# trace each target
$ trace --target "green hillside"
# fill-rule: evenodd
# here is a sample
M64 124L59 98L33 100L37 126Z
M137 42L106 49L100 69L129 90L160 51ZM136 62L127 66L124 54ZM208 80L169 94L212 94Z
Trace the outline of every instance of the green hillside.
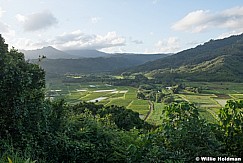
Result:
M166 54L151 54L147 55L139 54L114 54L114 56L110 57L85 58L75 59L47 59L49 58L43 59L40 63L41 67L44 68L47 73L55 73L59 74L72 73L90 73L111 72L116 71L118 70L128 68L142 64L148 61L154 60L167 56ZM39 61L35 60L32 60L32 62L36 63Z
M242 64L243 58L243 34L238 36L232 36L228 38L217 40L212 40L204 44L191 49L186 50L170 56L154 61L148 62L133 69L128 70L130 71L135 72L144 72L151 76L155 77L175 79L183 79L209 81L242 81L243 77L243 68Z
M243 57L239 56L231 56L225 55L227 56L220 56L216 58L209 61L206 61L199 64L193 65L189 65L181 66L178 68L169 69L169 68L154 70L146 74L148 75L156 78L165 79L177 79L193 81L232 81L237 82L242 81L243 71L243 67L242 63L243 61Z

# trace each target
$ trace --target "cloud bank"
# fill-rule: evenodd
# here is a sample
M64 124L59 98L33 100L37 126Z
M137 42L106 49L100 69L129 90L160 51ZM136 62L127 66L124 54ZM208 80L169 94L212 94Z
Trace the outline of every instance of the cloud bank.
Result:
M1 18L4 12L5 12L0 6L0 18Z
M4 23L0 21L0 31L2 35L3 33L3 36L9 38L15 36L15 31L11 29L9 25Z
M19 14L16 15L17 20L21 23L22 23L25 31L35 31L48 28L56 24L57 24L57 20L50 11L45 10L45 11L40 12L31 14L26 16Z
M132 40L131 42L135 44L143 44L143 41L141 40Z
M155 45L156 48L155 53L167 53L178 52L176 51L180 50L181 46L180 48L180 40L176 37L170 37L166 40L159 40Z
M51 43L53 46L57 48L62 50L79 49L94 49L98 50L100 49L118 46L124 46L125 44L125 38L118 36L116 32L109 32L105 35L97 35L93 34L93 35L83 33L79 30L69 33L65 33L61 35L56 37Z
M198 33L206 31L215 28L221 28L229 30L234 30L243 31L243 7L234 7L217 13L206 10L199 10L188 13L186 16L177 22L172 26L172 29L179 31L186 31L194 33Z

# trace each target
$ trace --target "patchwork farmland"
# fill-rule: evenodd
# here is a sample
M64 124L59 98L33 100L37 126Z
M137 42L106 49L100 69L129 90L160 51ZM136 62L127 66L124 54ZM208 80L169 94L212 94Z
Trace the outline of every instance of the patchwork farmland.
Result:
M134 111L138 112L140 115L140 117L144 117L148 113L149 109L149 105L148 101L144 100L140 100L136 98L137 89L132 87L126 86L113 86L106 84L100 83L96 83L76 84L70 83L66 84L60 83L58 85L54 85L50 84L47 86L47 98L61 98L65 97L68 103L73 104L78 103L82 101L93 102L98 104L102 104L106 106L115 105L123 106Z
M55 82L55 84L49 83L47 85L47 90L46 92L47 98L65 98L68 104L73 104L78 103L82 101L93 102L98 104L102 104L106 106L115 105L123 106L139 113L141 118L144 119L149 112L150 106L148 101L146 100L137 99L137 88L132 87L128 86L114 86L107 84L95 82L83 83L69 83ZM217 122L219 109L226 105L227 100L234 99L243 99L243 85L240 83L208 83L188 83L192 86L198 87L198 86L202 87L202 93L195 93L184 91L178 93L180 94L174 94L173 96L175 100L182 100L190 102L195 104L199 109L201 116L207 120L213 123ZM154 107L152 111L148 117L147 116L147 121L157 124L161 123L160 118L162 115L162 111L165 104L163 103L154 103ZM162 92L169 92L165 88Z

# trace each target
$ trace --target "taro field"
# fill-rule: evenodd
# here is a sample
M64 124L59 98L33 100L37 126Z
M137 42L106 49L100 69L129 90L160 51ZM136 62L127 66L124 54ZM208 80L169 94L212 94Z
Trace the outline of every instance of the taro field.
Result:
M139 113L142 120L149 112L149 104L147 100L140 100L136 98L137 89L133 87L125 86L113 86L108 84L93 82L95 83L62 83L56 81L52 83L48 83L47 87L46 96L48 98L65 98L69 104L73 104L78 103L82 101L92 102L106 106L114 105L123 106ZM219 109L225 106L227 100L234 99L243 99L243 83L224 83L193 82L185 84L194 87L201 87L201 93L196 93L184 91L179 92L179 94L173 94L175 100L181 101L181 100L190 102L195 104L199 108L200 116L209 121L213 123L217 123L218 117ZM154 108L146 120L151 123L156 124L160 124L161 122L162 111L165 104L161 103L154 103ZM163 91L168 92L168 90L161 90Z
M243 99L243 83L218 82L212 83L214 82L199 82L201 83L195 82L190 82L192 83L187 83L185 84L194 87L200 87L202 91L198 94L190 92L183 91L178 94L177 97L179 99L188 101L195 104L199 109L200 113L201 116L207 120L213 123L215 123L218 119L217 114L218 116L220 108L224 107L227 101L228 100L232 99L236 100Z
M191 103L194 103L199 110L200 116L208 121L212 123L217 123L218 121L218 116L220 108L224 107L227 101L228 100L232 99L237 100L242 99L243 101L243 83L231 83L227 82L219 83L200 82L195 82L193 83L186 83L187 86L195 87L199 87L202 89L201 93L196 93L185 91L180 91L179 94L174 94L173 96L176 101L187 101ZM160 116L161 117L162 116L162 112L164 105L163 103L154 103L154 109L151 114L148 118L148 122L150 122L156 124L160 124L161 122ZM161 91L165 92L168 90L163 90Z
M56 83L49 83L47 86L46 97L51 99L56 98L65 98L67 102L67 103L72 104L78 103L82 101L98 103L96 104L102 104L106 106L114 105L123 106L139 113L141 118L145 117L148 113L149 109L149 105L148 101L144 100L140 100L136 98L137 89L132 87L126 86L113 86L108 84L100 83L87 83L83 84L73 83L58 83L54 82Z

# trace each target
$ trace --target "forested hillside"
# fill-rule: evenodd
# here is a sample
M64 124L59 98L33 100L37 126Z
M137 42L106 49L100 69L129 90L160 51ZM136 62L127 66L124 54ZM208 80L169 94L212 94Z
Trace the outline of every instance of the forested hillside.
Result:
M111 72L139 65L152 60L156 60L156 59L165 57L168 55L158 54L145 55L139 54L114 54L113 56L107 57L86 58L78 59L49 59L47 58L42 60L40 64L43 69L48 73L66 74L67 73L94 73L107 72ZM38 63L38 60L33 60L30 62L37 63Z
M186 79L206 81L242 81L243 77L243 69L242 65L243 55L243 34L238 36L232 36L228 38L217 40L211 40L202 45L197 46L197 47L180 52L171 56L146 63L128 71L137 72L151 72L151 75L155 77L160 77L164 76L173 78Z

